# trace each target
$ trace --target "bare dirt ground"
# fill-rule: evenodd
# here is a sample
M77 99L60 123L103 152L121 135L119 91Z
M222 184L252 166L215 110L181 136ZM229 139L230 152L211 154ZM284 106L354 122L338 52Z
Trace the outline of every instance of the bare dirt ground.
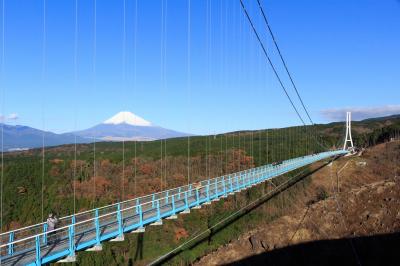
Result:
M267 223L243 235L237 239L200 259L195 265L252 264L250 260L246 262L246 258L257 257L256 264L268 264L264 259L260 258L260 254L271 254L277 250L315 241L325 240L353 239L384 234L392 234L400 231L400 142L392 142L378 145L367 150L359 157L344 157L334 162L311 176L311 183L304 196L296 200L296 204L291 212L267 224ZM376 260L364 260L370 250L364 245L364 250L358 252L359 246L355 247L350 240L349 256L354 256L353 264L366 265L374 265L379 262L380 254L385 254L384 250L376 256ZM305 260L301 265L315 265L320 263ZM268 265L282 265L277 261L269 260ZM298 264L289 261L283 264Z

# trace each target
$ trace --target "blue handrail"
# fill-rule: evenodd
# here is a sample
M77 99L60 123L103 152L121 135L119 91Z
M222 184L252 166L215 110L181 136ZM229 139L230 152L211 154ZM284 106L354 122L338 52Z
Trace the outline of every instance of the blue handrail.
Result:
M170 190L166 191L163 198L156 198L155 194L151 194L152 201L143 203L136 199L134 205L123 209L121 203L116 203L117 210L101 215L98 208L94 210L94 217L84 221L76 221L76 216L72 216L69 225L52 231L51 243L49 244L48 234L46 225L43 225L43 232L21 239L15 239L14 231L8 232L9 238L7 243L0 246L7 253L1 253L1 262L17 260L23 264L30 265L38 265L56 261L66 256L75 256L75 252L96 245L101 245L101 242L123 235L123 233L135 230L166 217L171 216L195 206L199 206L204 203L241 190L320 160L334 156L346 154L347 151L339 150L296 158L285 161L278 165L267 165L216 178L212 183L208 180L201 182L201 186L189 184L184 192L180 186L174 194ZM54 236L58 241L53 241Z

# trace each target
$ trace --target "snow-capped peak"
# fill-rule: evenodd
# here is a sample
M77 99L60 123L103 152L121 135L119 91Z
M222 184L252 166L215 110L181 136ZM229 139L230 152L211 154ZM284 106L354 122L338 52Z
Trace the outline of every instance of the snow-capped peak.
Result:
M123 123L135 126L152 126L151 122L147 121L144 119L132 113L127 111L123 111L118 113L112 117L102 123L107 124L115 124L113 125L119 124L123 124Z

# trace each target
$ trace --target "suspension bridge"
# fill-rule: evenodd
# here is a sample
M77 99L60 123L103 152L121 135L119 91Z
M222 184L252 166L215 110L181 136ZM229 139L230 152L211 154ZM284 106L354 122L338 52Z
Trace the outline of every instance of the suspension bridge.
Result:
M188 214L193 210L230 196L296 170L301 169L317 162L351 154L354 148L351 133L351 116L347 113L346 134L344 145L342 149L331 149L324 147L324 151L316 153L312 151L305 155L259 166L241 171L207 179L171 189L167 189L140 197L136 197L109 205L92 209L66 216L60 218L56 229L50 230L46 222L0 233L0 265L41 265L56 262L75 262L77 253L81 251L102 251L102 242L113 241L124 241L124 235L128 233L145 233L147 226L162 225L164 220L176 219L179 214ZM295 113L307 131L307 124L301 113L302 108L311 126L315 125L299 93L276 41L261 4L259 0L257 2L267 29L271 36L275 47L300 104L300 108L296 105L266 50L265 46L242 0L238 0L242 10L268 64ZM314 135L315 132L306 132L310 142L312 138L318 145L323 146ZM190 39L187 44L190 48ZM349 149L346 144L350 144Z
M61 226L53 231L47 231L47 223L41 223L1 234L1 259L2 265L40 265L58 261L69 262L76 261L76 252L85 250L94 251L101 251L101 243L105 241L124 241L124 233L135 232L144 232L147 225L161 225L163 219L174 219L179 213L189 213L191 209L199 208L212 202L229 196L284 174L322 160L348 154L348 150L335 150L287 160L277 164L271 164L223 176L176 188L129 200L60 218Z

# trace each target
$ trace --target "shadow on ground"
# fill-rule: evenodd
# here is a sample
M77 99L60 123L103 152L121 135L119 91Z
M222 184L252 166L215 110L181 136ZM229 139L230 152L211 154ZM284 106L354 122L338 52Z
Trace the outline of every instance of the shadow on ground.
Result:
M283 265L337 265L341 266L346 265L400 265L400 233L394 233L392 234L377 235L371 236L332 240L326 240L304 243L274 250L240 260L226 265L272 265L276 266Z

